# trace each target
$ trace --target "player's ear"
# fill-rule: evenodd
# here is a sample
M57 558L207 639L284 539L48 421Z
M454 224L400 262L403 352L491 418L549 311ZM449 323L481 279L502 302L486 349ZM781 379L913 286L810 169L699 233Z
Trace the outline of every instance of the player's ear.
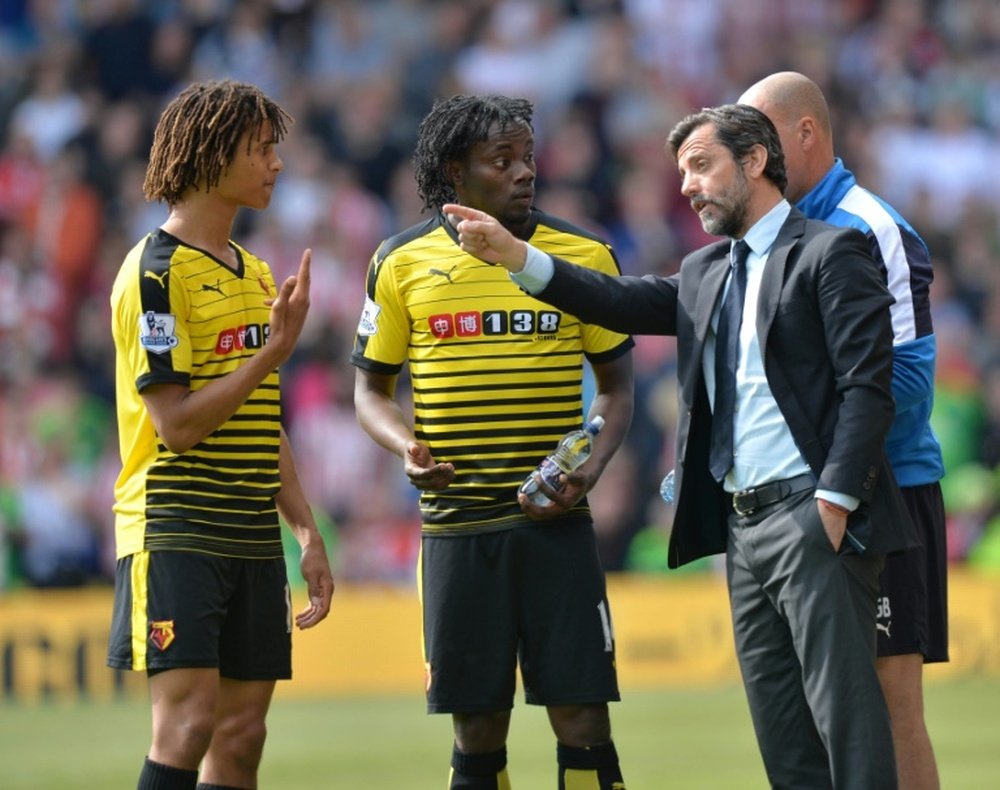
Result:
M460 162L456 161L451 161L446 163L444 169L446 178L450 182L452 186L458 186L462 184L464 180L464 168Z

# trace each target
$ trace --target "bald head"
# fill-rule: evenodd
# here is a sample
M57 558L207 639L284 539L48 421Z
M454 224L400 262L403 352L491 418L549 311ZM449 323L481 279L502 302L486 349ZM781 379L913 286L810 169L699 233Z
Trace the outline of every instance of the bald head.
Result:
M792 122L804 116L811 116L818 126L828 137L832 137L828 106L822 92L816 83L804 75L797 72L786 71L773 74L759 81L746 90L740 98L739 103L751 105L768 115L774 123L777 119L784 123Z
M771 120L778 130L786 162L789 183L785 194L791 203L797 202L816 185L834 164L832 133L828 105L818 85L803 74L788 71L775 73L759 81L746 90L740 98L739 103L750 105L764 112Z

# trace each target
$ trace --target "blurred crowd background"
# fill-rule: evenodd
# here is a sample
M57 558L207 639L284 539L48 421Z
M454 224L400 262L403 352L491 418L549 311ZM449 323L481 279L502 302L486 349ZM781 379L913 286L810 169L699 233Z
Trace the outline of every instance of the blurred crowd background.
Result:
M314 250L312 308L298 351L283 371L287 425L306 490L330 542L338 581L410 582L414 574L419 532L415 497L398 460L373 444L356 423L352 402L353 372L348 359L362 303L365 266L380 240L423 218L410 163L418 123L439 95L498 92L534 100L539 206L609 237L626 273L673 273L685 253L710 240L678 190L676 169L664 150L665 135L684 115L703 106L734 101L749 84L774 70L801 70L822 85L831 104L837 150L862 183L886 197L914 224L930 246L936 273L932 296L939 352L934 425L945 451L951 562L1000 568L1000 4L993 0L147 0L4 0L0 3L0 588L109 583L114 568L112 486L118 470L109 310L110 284L127 250L166 216L165 206L145 203L141 188L153 127L165 102L192 80L226 77L257 83L297 119L280 151L286 167L268 211L241 213L234 237L270 262L279 281L294 271L305 246ZM628 441L590 497L607 569L663 573L670 511L658 496L659 479L673 465L674 344L667 338L636 339L637 411Z

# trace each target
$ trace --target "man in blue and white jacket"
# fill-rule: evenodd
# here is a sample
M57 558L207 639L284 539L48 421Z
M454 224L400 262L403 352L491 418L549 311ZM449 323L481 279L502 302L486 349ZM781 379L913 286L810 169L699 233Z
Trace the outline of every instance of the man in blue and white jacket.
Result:
M877 670L890 714L901 790L938 790L940 784L934 754L924 719L922 681L923 663L948 661L947 606L947 556L945 540L945 516L939 481L944 473L941 450L930 424L934 390L936 345L932 324L929 290L933 275L928 248L912 226L888 203L857 184L854 174L835 156L829 112L823 93L812 80L796 72L779 72L754 84L738 100L766 113L779 131L789 182L784 196L808 217L860 229L868 237L874 259L884 270L889 288L896 301L891 310L894 344L892 392L896 402L896 417L886 441L886 452L924 545L919 548L888 556L881 576L878 603Z

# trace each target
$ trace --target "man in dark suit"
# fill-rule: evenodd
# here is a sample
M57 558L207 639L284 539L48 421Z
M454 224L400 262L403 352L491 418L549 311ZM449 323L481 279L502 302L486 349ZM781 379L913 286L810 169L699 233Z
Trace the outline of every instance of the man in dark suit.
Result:
M697 112L678 123L667 140L682 177L682 190L710 234L730 237L689 254L674 277L612 277L579 270L512 237L488 215L462 206L446 205L443 210L464 220L458 227L462 247L484 260L504 265L523 289L583 320L627 333L677 335L680 418L677 432L676 511L668 552L671 568L710 554L725 552L736 648L761 753L773 787L895 789L896 775L889 719L874 666L878 577L886 553L911 546L917 540L884 453L884 439L893 418L891 298L860 232L807 219L783 199L786 177L778 133L764 114L746 105L726 105ZM725 305L727 293L746 293ZM736 260L730 250L749 246Z

